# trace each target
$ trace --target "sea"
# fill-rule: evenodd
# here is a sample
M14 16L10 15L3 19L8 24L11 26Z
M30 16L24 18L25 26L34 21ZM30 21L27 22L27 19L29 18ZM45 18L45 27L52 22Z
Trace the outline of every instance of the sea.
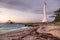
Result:
M10 32L11 31L18 30L22 28L26 28L29 27L24 25L24 24L17 23L13 24L1 23L0 24L0 34L3 33Z

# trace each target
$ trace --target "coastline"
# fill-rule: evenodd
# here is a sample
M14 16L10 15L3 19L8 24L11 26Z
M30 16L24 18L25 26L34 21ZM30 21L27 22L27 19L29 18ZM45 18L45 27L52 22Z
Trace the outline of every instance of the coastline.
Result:
M8 33L14 31L20 30L25 28L29 28L27 27L20 27L22 28L13 29L4 31L0 32L0 34L3 34Z
M23 40L24 39L24 40L29 40L29 38L32 40L30 37L34 38L35 39L35 35L37 35L37 38L40 37L39 40L42 39L42 40L45 40L45 39L48 40L48 39L51 39L51 40L57 40L57 39L60 40L60 38L56 36L54 36L52 33L48 33L48 32L46 32L46 30L41 29L41 27L27 27L27 28L18 29L10 32L7 32L7 33L0 34L0 38L1 40ZM42 27L44 27L43 25ZM43 37L41 38L41 36ZM38 34L40 34L38 35ZM48 27L49 27L49 26ZM51 26L50 26L51 27ZM53 26L52 27L53 27ZM56 26L57 27L57 26ZM42 31L41 31L42 30ZM39 36L40 35L40 36ZM3 39L2 39L3 38ZM42 38L43 38L43 39ZM46 39L47 38L47 39ZM37 40L37 39L36 40Z

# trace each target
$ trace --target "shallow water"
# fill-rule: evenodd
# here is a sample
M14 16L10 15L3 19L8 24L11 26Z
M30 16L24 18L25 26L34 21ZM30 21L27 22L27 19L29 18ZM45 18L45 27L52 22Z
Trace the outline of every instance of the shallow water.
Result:
M26 26L22 24L10 24L0 23L0 33L8 32L14 30L24 27Z

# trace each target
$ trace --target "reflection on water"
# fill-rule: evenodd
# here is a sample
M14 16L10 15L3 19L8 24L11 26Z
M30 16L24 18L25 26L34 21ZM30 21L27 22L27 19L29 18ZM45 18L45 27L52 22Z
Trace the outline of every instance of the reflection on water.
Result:
M0 33L5 32L6 32L16 29L23 27L25 27L25 25L21 24L1 24L0 22Z

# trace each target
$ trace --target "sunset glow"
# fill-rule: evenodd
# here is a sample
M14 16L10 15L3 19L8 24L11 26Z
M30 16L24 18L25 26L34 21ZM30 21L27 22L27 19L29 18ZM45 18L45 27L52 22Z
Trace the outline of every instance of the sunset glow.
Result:
M0 1L0 22L6 22L7 20L11 20L15 22L41 22L43 17L43 0L37 0L39 1L35 0L31 0L27 1L29 0L24 1L24 0L23 1L21 0L20 1L18 0L17 1L15 0L11 1L13 0L4 0ZM54 11L60 7L59 5L60 5L58 1L52 0L49 1L47 0L47 15L48 21L53 21L55 19L53 18L49 18L49 16L53 15L53 11ZM31 1L33 2L30 2Z

